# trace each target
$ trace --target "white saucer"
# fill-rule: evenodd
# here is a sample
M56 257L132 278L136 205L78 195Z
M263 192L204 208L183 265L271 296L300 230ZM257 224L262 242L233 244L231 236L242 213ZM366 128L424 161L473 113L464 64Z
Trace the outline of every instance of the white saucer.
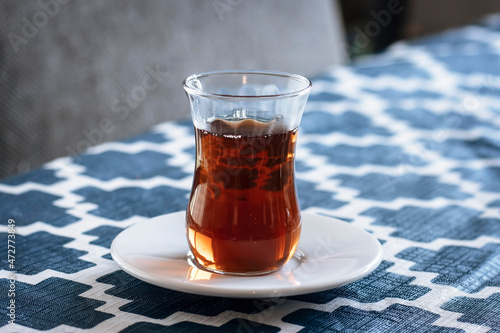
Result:
M302 213L302 233L296 254L281 270L266 275L247 277L212 273L196 267L188 257L189 250L185 233L185 223L184 212L176 212L151 219L134 225L121 232L114 240L111 246L111 254L113 258L124 271L139 279L157 286L184 292L203 295L237 298L265 298L305 294L339 287L362 278L372 272L381 262L382 248L378 240L360 228L333 218L317 215Z

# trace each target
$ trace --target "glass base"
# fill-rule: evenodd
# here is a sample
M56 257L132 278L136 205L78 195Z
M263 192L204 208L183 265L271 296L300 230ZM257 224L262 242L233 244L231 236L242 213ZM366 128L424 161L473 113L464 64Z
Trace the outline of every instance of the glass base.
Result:
M193 254L190 250L187 255L188 259L188 263L192 266L196 268L214 273L226 275L243 276L257 276L269 274L277 271L281 269L282 267L272 270L259 271L243 272L239 272L223 271L207 267L201 264Z

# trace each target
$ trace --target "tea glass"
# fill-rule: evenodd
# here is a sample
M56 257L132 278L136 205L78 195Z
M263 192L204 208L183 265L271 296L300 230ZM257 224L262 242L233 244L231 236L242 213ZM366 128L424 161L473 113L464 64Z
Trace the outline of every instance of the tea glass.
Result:
M280 269L293 256L300 238L301 226L300 210L294 178L294 158L298 129L304 108L312 86L309 80L299 75L272 71L219 71L192 75L183 81L183 86L189 99L196 140L196 162L192 189L186 212L186 233L193 260L207 270L219 273L241 275L255 275L266 274Z

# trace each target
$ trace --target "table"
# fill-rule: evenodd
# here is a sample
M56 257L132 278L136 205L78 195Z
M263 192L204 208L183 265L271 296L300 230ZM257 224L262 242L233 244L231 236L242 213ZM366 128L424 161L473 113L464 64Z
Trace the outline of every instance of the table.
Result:
M0 326L7 332L79 332L85 330L100 332L294 332L374 332L475 332L500 331L500 19L497 15L481 25L469 26L411 42L397 43L384 53L362 60L349 67L331 69L314 79L314 88L302 121L297 151L296 178L302 210L339 218L369 231L383 243L384 254L382 264L369 276L343 287L313 294L275 299L245 300L198 296L155 287L127 275L111 260L109 248L114 237L126 227L156 216L185 209L190 188L194 162L194 139L191 121L161 123L150 132L119 142L102 144L80 156L58 159L30 173L3 180L0 185L0 205L2 254ZM15 246L15 256L7 257L8 245ZM8 243L9 232L15 235L15 244ZM14 324L8 324L9 313L15 313ZM15 295L6 294L13 288Z

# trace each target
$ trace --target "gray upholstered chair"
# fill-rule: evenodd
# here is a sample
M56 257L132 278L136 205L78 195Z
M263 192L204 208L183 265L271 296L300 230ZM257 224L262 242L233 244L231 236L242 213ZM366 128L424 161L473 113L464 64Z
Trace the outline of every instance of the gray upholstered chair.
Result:
M345 60L342 48L343 30L339 10L334 0L302 1L298 0L254 1L232 0L142 1L21 0L0 2L0 96L1 100L0 135L1 158L0 167L0 178L28 170L56 157L75 154L91 144L119 139L142 132L163 120L189 118L188 104L180 82L191 73L227 69L271 69L298 73L310 76Z

